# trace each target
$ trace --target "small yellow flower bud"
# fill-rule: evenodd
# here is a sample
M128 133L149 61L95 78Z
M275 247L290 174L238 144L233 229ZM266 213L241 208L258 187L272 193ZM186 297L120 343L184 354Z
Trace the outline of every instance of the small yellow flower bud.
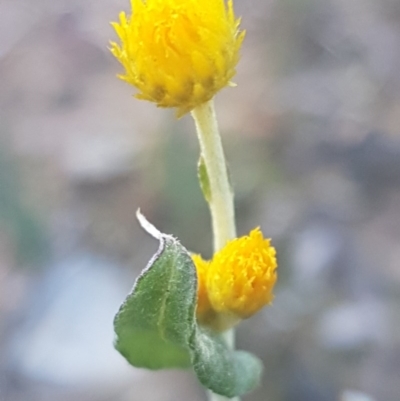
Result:
M206 280L209 266L210 262L203 260L201 256L197 254L192 254L191 256L193 261L196 268L197 278L197 307L196 312L197 318L201 323L205 320L207 316L212 310L209 300L206 287Z
M119 23L112 23L122 44L111 43L111 51L124 67L126 74L119 77L135 86L139 91L136 97L154 102L160 107L176 107L178 116L182 115L210 99L221 89L231 83L239 56L239 50L244 37L244 31L239 31L239 20L235 17L231 0L226 5L224 0L131 0L132 14L129 18L122 11Z
M275 249L270 244L270 239L264 239L261 230L257 228L250 232L249 236L238 238L228 242L226 246L214 255L212 262L209 267L207 277L207 289L209 300L213 308L217 313L231 315L241 318L248 318L264 306L271 303L273 299L273 288L277 279L277 265Z

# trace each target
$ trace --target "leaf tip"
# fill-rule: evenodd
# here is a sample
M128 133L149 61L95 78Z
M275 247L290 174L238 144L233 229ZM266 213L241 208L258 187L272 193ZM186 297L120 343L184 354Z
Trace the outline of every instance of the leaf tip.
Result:
M140 208L136 211L136 216L139 222L139 223L144 230L156 239L161 240L162 236L162 233L153 225L149 222L141 212Z

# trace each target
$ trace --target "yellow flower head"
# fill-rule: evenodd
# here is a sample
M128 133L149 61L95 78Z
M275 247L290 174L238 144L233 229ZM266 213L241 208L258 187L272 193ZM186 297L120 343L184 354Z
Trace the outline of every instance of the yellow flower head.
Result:
M132 14L129 18L122 11L119 23L112 23L122 44L111 43L111 51L124 67L125 73L121 78L135 86L139 91L136 97L154 102L160 107L176 107L180 116L212 98L219 90L228 85L235 72L235 68L238 61L238 54L245 32L239 32L240 20L235 17L231 0L226 5L224 0L131 0Z
M242 318L250 317L265 305L271 303L273 299L273 288L277 279L277 265L275 249L271 246L269 239L264 239L261 230L257 227L247 236L235 239L227 243L225 247L215 254L207 273L207 289L210 302L215 312L230 314Z

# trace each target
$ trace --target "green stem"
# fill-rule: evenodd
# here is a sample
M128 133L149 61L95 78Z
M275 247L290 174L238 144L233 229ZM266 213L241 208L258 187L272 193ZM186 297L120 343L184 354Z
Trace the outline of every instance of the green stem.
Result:
M192 112L196 125L197 132L200 144L201 152L207 171L211 198L209 204L212 220L212 225L214 237L214 251L218 251L230 240L236 237L236 233L234 213L233 194L229 183L224 154L221 139L215 114L213 100L211 100L201 105L196 107Z
M229 181L227 169L222 144L215 113L213 100L198 106L192 111L192 115L195 121L202 157L207 171L209 196L207 196L211 214L212 226L214 238L214 252L218 251L230 240L236 237L233 194ZM230 347L234 349L234 331L230 330L224 333L225 338ZM226 401L228 398L209 392L209 401ZM234 401L239 401L239 398L233 398Z

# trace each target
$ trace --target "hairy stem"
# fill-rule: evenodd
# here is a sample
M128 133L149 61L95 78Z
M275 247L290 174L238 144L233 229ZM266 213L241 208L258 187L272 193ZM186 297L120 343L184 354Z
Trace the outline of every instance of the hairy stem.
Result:
M209 192L208 201L211 214L212 225L214 240L214 252L218 251L230 240L236 237L233 194L229 181L226 163L214 108L213 99L201 105L192 110L192 115L195 121L202 157L206 168ZM234 330L230 330L224 333L224 335L230 347L234 349ZM226 401L228 398L209 392L209 401ZM233 401L239 401L239 398L234 398Z
M206 168L208 176L211 199L209 201L214 239L214 251L218 251L230 240L236 237L236 232L234 215L233 194L229 183L226 164L220 135L214 109L213 99L201 105L196 107L192 112L196 125L197 132L200 144L201 152Z

